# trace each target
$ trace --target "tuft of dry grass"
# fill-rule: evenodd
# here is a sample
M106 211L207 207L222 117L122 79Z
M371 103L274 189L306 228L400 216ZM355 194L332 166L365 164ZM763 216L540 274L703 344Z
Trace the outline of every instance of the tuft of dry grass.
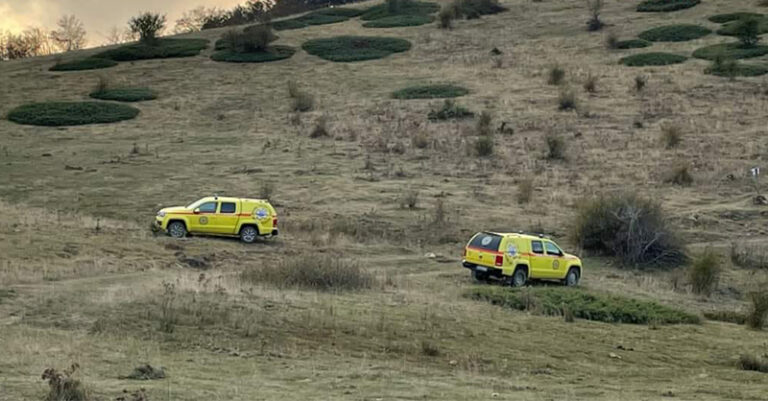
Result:
M768 268L768 248L757 244L750 244L742 241L731 243L730 250L730 259L734 265L745 268L751 268L764 269Z
M565 88L560 91L558 99L558 109L561 111L573 110L577 108L578 101L575 92L569 88Z
M329 137L330 135L327 126L327 116L321 116L316 120L315 125L309 136L314 139Z
M690 171L690 165L687 163L680 163L672 168L667 174L664 178L664 182L676 185L683 186L690 186L694 183L694 179Z
M532 198L534 190L534 182L532 178L527 178L520 181L517 185L517 192L516 199L518 204L526 204L530 202Z
M550 85L558 86L564 83L566 72L562 67L558 66L554 66L549 69L548 75L547 82Z
M313 110L315 106L315 100L313 96L307 92L300 89L295 81L291 80L287 84L289 96L292 100L291 109L295 112L305 112Z
M241 273L241 279L250 283L264 283L280 288L294 288L333 292L370 289L374 283L374 276L359 265L359 263L326 255L315 255L303 254L293 256L276 263L248 268Z
M765 325L766 318L768 317L768 290L764 289L760 290L754 291L747 296L750 302L750 307L747 314L746 322L748 327L755 329L761 330Z
M689 281L691 285L693 293L700 295L704 295L709 296L717 286L720 278L721 269L719 263L719 257L713 250L707 249L702 254L695 258L688 271Z
M643 91L647 85L648 81L648 77L643 75L636 75L634 79L634 88L635 92L639 93Z
M403 192L399 199L399 204L401 209L413 209L417 208L419 200L419 191L414 189L410 189Z
M666 123L661 125L660 139L662 143L666 149L671 149L677 147L682 141L683 136L683 132L682 128L679 124L671 123Z
M597 84L599 80L599 77L590 73L587 77L583 85L584 88L586 92L593 94L597 92Z
M549 160L558 160L563 161L567 159L567 144L562 136L553 133L549 133L545 138L546 148L546 153L545 158Z
M91 399L89 392L84 387L81 381L76 378L76 373L79 369L79 365L76 363L60 372L53 368L46 369L42 375L42 379L46 381L49 389L43 401L87 401Z

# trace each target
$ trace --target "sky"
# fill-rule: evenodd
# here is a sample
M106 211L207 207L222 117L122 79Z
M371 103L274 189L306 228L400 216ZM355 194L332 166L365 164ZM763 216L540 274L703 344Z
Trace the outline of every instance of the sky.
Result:
M47 30L54 29L56 22L62 15L73 14L83 21L88 35L89 45L96 45L102 42L113 26L122 28L127 26L127 20L143 11L150 11L167 15L169 28L173 28L175 21L184 11L192 9L202 5L208 7L230 8L246 0L62 0L0 0L0 32L7 31L17 33L29 27L43 27Z

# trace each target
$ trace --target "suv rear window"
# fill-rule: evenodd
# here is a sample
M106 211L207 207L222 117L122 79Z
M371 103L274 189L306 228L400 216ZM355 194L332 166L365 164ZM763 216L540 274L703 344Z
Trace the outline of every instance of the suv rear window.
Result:
M498 251L502 238L501 236L493 234L481 233L474 237L471 241L469 245L471 247L483 249L493 251Z
M236 203L222 202L220 209L220 213L234 213L236 210Z

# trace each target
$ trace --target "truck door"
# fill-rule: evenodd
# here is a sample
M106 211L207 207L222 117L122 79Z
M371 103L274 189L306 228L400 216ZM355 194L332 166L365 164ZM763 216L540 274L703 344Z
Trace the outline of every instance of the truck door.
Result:
M238 210L237 202L221 201L218 212L212 217L212 225L211 227L214 233L219 234L226 234L230 235L234 234L238 223Z
M565 270L566 265L564 257L564 253L560 250L558 246L553 243L549 241L545 241L544 244L548 260L550 264L549 274L548 278L560 279L564 278L566 273Z
M213 232L212 219L216 214L218 206L218 202L213 201L209 202L206 202L197 207L194 211L194 216L191 217L189 222L190 224L189 231L191 232L206 233Z
M543 241L539 240L532 240L531 243L530 266L531 266L530 278L546 278L551 268L551 263L545 253L544 248Z

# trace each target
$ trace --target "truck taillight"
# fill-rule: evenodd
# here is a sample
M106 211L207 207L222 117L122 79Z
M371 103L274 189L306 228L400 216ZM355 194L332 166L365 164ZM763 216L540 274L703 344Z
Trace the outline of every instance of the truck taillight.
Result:
M497 255L495 258L495 266L502 266L503 264L503 255Z
M277 228L278 226L278 219L279 218L275 217L273 219L273 228Z

